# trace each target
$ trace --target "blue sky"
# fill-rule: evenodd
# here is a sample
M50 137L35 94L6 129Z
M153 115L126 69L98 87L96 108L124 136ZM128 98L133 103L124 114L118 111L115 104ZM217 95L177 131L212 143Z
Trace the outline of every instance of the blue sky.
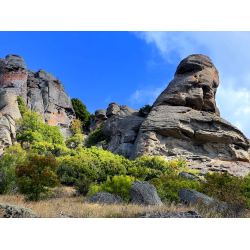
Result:
M221 116L242 130L249 139L250 137L249 123L250 123L250 32L158 32L153 32L0 32L1 45L0 50L0 59L9 54L17 54L23 57L28 68L34 70L43 69L51 73L61 80L71 98L79 98L91 113L100 108L107 108L110 102L116 102L120 105L125 104L134 109L138 109L146 104L152 104L173 78L177 66L181 60L191 54L198 53L209 56L212 60L219 72L220 82L216 98L217 104L221 112Z

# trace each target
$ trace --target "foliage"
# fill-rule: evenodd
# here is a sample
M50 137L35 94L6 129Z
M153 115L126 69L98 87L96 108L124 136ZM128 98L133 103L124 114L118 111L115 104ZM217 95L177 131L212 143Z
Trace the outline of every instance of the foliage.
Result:
M92 195L101 191L105 191L110 193L119 195L123 200L128 202L130 199L129 190L131 186L135 181L135 179L134 177L126 176L120 175L122 176L114 176L112 179L112 180L108 177L106 182L105 182L99 186L95 185L91 186L89 191L88 196Z
M89 126L91 121L93 120L94 116L94 115L89 113L89 111L87 111L86 107L78 98L74 98L72 99L71 99L73 107L75 111L77 119L79 119L85 127Z
M78 147L83 147L84 139L82 135L83 134L76 134L71 137L68 137L65 142L65 143L68 148L75 149Z
M146 181L150 180L154 178L158 178L163 175L175 173L177 173L181 171L186 168L186 161L181 158L180 158L176 161L172 160L174 161L167 162L162 158L158 156L152 157L145 155L143 155L135 160L133 163L132 167L128 169L128 174L133 176L140 180L146 180Z
M85 146L88 147L95 146L98 142L106 140L105 139L105 137L102 131L103 130L104 122L98 126L96 130L90 133L88 138L85 141Z
M18 125L17 136L17 140L22 143L27 142L31 143L36 141L37 142L49 142L49 143L65 145L62 134L61 135L60 130L58 126L52 126L42 123L41 118L35 111L28 111L23 114L22 118L21 118L16 121Z
M82 123L79 119L75 119L73 123L72 124L70 129L73 135L78 134L82 134L83 130L82 132Z
M167 175L161 176L161 177L157 179L155 178L148 182L156 186L158 194L162 201L170 202L171 203L173 202L178 203L180 200L178 193L182 188L192 189L193 190L200 191L200 184L198 181L185 179L177 175L176 173L171 173L173 174Z
M223 213L226 213L225 217L238 217L246 208L250 208L250 179L248 174L245 178L239 177L234 177L227 173L209 173L204 176L207 182L201 183L201 188L202 192L219 200L227 203L227 207Z
M139 112L141 117L145 117L149 114L152 109L152 106L148 105L143 106L145 107L140 108Z
M74 182L74 187L78 194L85 195L89 192L90 187L92 183L92 180L88 178L85 176L81 176L80 178L76 179L75 184Z
M56 175L57 173L58 178L63 185L72 186L75 182L75 177L76 175L74 170L72 166L67 164L68 163L62 162L64 163L60 164L56 170Z
M20 163L16 165L15 173L17 177L18 191L26 196L26 199L31 200L38 201L41 197L42 193L46 198L50 192L50 188L57 186L59 182L57 179L57 176L55 172L57 167L58 167L58 163L51 157L47 157L36 155L30 155L29 160L21 164Z
M24 113L28 111L26 105L24 103L23 99L21 97L17 96L17 99L19 110L22 116L23 116Z
M3 179L2 184L0 187L0 194L7 193L11 190L10 189L14 186L16 180L15 171L15 165L19 163L20 164L21 164L26 160L27 156L26 151L24 151L19 143L15 143L14 145L9 147L4 150L4 153L2 158L0 162L0 172L2 176Z

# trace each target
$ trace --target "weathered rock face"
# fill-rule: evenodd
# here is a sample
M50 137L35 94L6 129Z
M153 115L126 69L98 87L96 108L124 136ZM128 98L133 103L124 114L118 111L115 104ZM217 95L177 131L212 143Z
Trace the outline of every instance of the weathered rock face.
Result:
M229 161L239 162L249 162L249 154L248 155L249 144L248 140L240 130L219 116L219 112L215 102L215 96L216 90L219 84L218 72L208 57L201 55L191 55L182 61L177 68L174 79L156 100L151 111L141 126L130 159L132 160L144 154L152 156L160 155L167 160L177 159L180 155L189 162L196 162L204 164L213 164L214 161L220 162ZM248 163L245 172L249 172Z
M96 129L101 123L106 122L107 118L108 119L106 115L107 111L106 109L98 109L100 110L96 110L95 113L95 119L91 122L90 126L90 130L92 131L96 130Z
M15 127L15 123L14 119L17 119L21 117L21 115L18 107L17 98L17 94L11 89L4 89L0 94L0 157L3 153L4 148L12 145L15 140L16 134Z
M108 141L107 150L115 154L121 154L127 158L129 158L131 154L134 144L136 138L140 127L145 118L140 117L138 110L133 110L125 104L120 106L116 103L111 103L107 109L107 113L108 119L104 125L103 132Z
M10 89L23 99L28 109L36 111L42 118L42 121L50 125L59 126L62 133L65 137L71 136L70 126L75 117L75 113L69 96L65 91L65 89L60 80L58 80L52 75L43 70L36 72L27 69L24 61L20 56L14 55L9 55L4 59L0 59L0 93L7 89ZM11 108L11 115L13 116L13 111Z
M165 105L165 104L177 106L183 106L190 107L197 110L210 111L219 115L219 111L217 107L216 108L215 96L217 88L219 85L219 78L217 70L211 61L207 56L199 55L194 54L189 56L180 62L179 66L177 68L174 79L170 82L168 86L161 94L157 99L153 105L154 106Z
M28 73L27 68L24 61L20 56L16 55L7 55L5 59L0 59L0 92L7 88L11 88L18 96L22 97L25 103L27 102L27 79Z

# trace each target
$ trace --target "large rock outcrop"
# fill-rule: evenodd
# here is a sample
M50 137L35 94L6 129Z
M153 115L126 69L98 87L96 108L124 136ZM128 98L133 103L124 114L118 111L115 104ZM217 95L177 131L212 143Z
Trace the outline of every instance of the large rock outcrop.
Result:
M16 92L11 89L4 89L0 94L0 157L3 153L4 148L12 145L15 140L16 135L15 124L15 120L13 119L19 119L21 116L18 106L17 100L17 96Z
M222 118L216 105L215 96L219 81L218 72L209 57L201 55L191 55L181 61L177 69L174 78L153 104L153 108L142 124L133 149L130 159L132 160L144 154L152 156L160 155L167 160L177 159L180 155L187 160L191 168L204 169L208 171L219 165L224 167L229 172L233 174L237 172L242 176L250 171L249 156L248 152L249 146L248 140L240 130Z
M70 126L75 117L75 113L69 96L65 91L65 89L60 80L58 80L52 75L43 70L36 72L32 70L28 70L23 59L17 55L9 55L4 59L0 59L0 93L4 93L5 90L11 90L21 97L29 110L34 110L42 117L42 121L50 125L59 126L62 133L65 137L71 136ZM13 117L16 111L11 109L10 115Z
M138 110L133 110L126 105L120 105L120 106L116 103L110 103L107 111L107 115L108 119L105 123L103 128L103 132L108 141L107 150L115 154L120 154L128 158L130 157L134 144L136 138L140 127L145 118L140 117Z

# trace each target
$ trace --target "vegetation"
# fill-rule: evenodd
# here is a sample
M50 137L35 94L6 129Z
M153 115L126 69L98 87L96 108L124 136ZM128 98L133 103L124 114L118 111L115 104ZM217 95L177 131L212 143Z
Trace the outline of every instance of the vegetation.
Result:
M47 158L42 156L34 155L30 155L28 161L22 164L17 164L16 167L15 172L17 179L18 188L18 192L25 195L28 200L38 201L43 194L46 198L50 192L49 186L52 188L58 185L59 181L57 180L57 176L55 172L58 165L56 161L51 157Z
M88 127L89 126L91 121L93 120L94 116L94 115L89 113L89 111L87 111L86 107L79 99L75 98L74 98L72 99L71 99L73 107L75 111L77 119L79 119L84 127Z
M99 142L104 141L106 139L102 131L103 130L104 122L98 126L96 130L90 133L87 140L85 142L85 146L88 147L94 146Z
M103 122L95 131L91 132L87 140L82 137L83 128L87 123L79 118L74 121L71 127L72 137L64 139L60 132L59 127L47 125L41 122L41 118L36 112L27 110L21 98L17 99L22 118L16 121L17 129L17 143L5 150L0 162L0 194L5 195L12 191L14 187L18 187L17 192L24 196L26 200L37 201L58 195L51 189L59 184L70 187L78 197L90 195L103 191L119 195L128 205L130 201L129 188L134 181L147 181L155 186L159 196L165 204L170 203L176 206L180 200L178 194L179 190L183 188L191 189L209 195L217 200L212 209L208 206L196 208L208 217L245 217L250 206L250 174L244 177L234 177L227 173L209 173L201 177L206 182L200 182L196 180L178 176L181 171L191 172L199 176L199 171L190 171L187 167L186 161L181 158L168 162L158 156L153 157L144 155L131 162L121 155L115 155L110 152L94 146L99 142L105 142L105 137L102 132L104 124ZM151 111L147 105L139 111L145 116ZM85 107L85 118L89 117ZM83 106L76 102L80 106L84 110Z
M150 112L152 108L152 106L148 105L143 106L145 107L140 108L139 112L141 117L146 117Z

